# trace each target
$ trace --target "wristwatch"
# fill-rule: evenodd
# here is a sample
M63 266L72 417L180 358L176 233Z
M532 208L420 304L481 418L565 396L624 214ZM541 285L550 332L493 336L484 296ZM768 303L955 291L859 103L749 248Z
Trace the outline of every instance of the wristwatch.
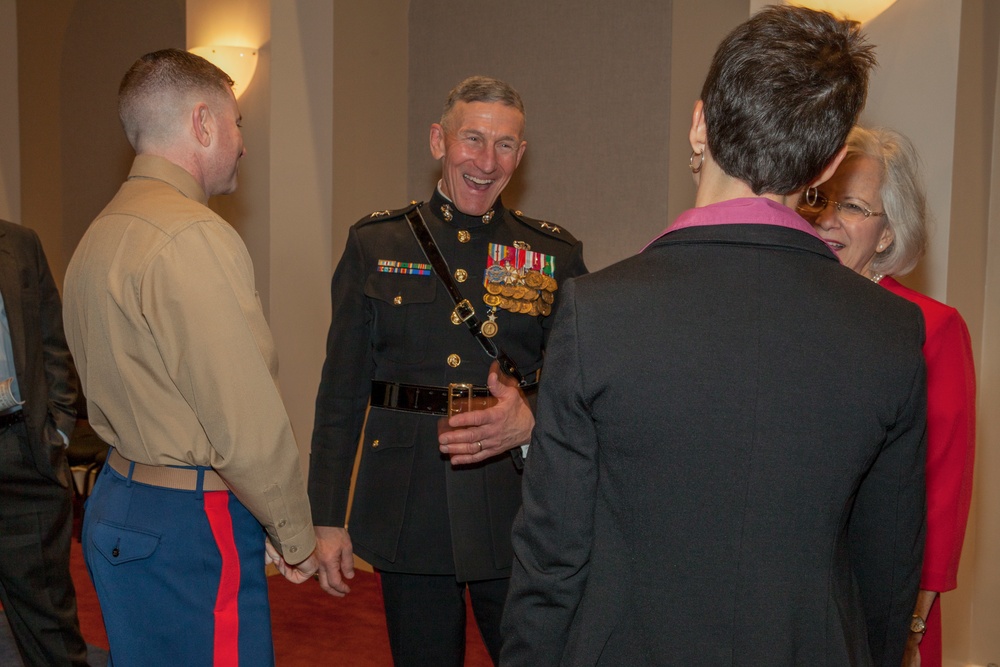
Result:
M925 620L920 616L914 613L911 618L910 629L911 632L923 635L926 630L926 625Z

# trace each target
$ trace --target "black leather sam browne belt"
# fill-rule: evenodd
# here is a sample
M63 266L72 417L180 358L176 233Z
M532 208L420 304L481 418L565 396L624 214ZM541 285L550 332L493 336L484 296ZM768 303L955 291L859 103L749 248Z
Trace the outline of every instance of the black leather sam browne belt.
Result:
M460 413L492 407L497 401L487 387L461 383L452 384L446 387L416 385L372 380L371 385L371 407L381 408L439 416L449 416ZM531 381L520 388L527 394L534 393L538 388L537 373L530 376Z

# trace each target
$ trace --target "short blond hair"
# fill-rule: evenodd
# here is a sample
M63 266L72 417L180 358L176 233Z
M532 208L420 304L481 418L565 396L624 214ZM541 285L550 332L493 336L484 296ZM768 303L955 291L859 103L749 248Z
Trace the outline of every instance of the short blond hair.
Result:
M172 48L149 53L138 59L124 75L119 88L119 116L128 140L138 153L147 139L160 136L167 132L165 114L168 107L183 101L185 96L192 92L207 93L221 101L233 85L233 81L223 70L201 57L183 50Z

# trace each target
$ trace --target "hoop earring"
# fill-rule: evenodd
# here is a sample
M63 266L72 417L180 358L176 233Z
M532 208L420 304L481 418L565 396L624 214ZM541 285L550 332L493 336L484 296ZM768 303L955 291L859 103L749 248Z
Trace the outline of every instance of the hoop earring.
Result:
M700 172L703 166L704 160L704 152L698 153L693 150L689 159L689 167L692 173L696 174ZM697 166L694 165L694 158L697 156L701 158Z
M811 207L815 206L818 200L818 188L811 186L807 188L805 196L805 201L807 205Z

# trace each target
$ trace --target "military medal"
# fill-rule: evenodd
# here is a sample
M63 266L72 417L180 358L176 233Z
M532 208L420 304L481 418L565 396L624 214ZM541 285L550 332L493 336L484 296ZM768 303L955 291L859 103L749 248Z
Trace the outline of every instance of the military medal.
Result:
M494 337L498 331L498 326L496 322L496 315L495 313L496 309L494 306L488 313L488 321L482 323L480 329L483 335L489 338Z
M535 316L550 314L557 284L554 278L555 268L555 258L551 255L531 251L530 246L522 241L514 241L512 245L490 244L488 261L484 279L485 293L482 300L492 308L490 321L495 320L496 308L500 308L513 313Z

